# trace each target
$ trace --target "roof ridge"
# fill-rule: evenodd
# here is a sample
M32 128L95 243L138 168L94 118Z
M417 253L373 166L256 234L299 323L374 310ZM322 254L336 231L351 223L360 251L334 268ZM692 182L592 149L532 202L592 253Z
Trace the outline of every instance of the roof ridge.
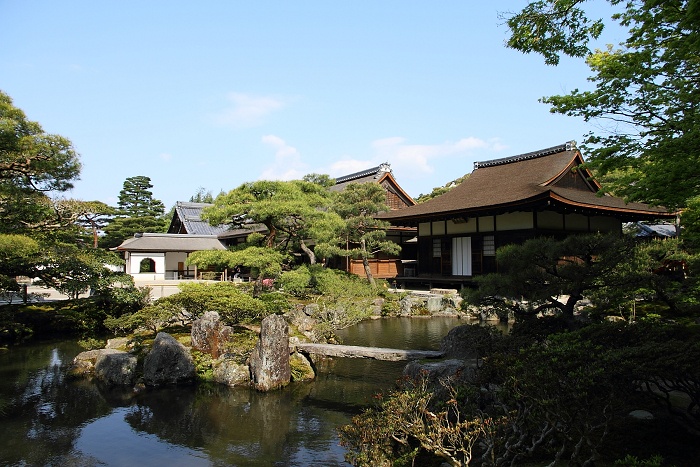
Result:
M186 201L177 201L176 204L177 207L206 207L213 206L213 204L211 203L186 202L184 202Z
M571 150L576 148L576 144L574 140L566 143L548 148L514 156L499 159L495 159L481 162L474 162L474 170L481 168L507 164L509 163L532 159Z
M342 183L353 180L365 177L371 175L376 174L382 170L386 172L392 172L389 163L383 163L378 166L354 173L336 178L336 184Z

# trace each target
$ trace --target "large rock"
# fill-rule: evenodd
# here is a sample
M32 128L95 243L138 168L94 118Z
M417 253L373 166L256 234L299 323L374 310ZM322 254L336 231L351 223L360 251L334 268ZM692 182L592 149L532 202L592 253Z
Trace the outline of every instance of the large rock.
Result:
M225 353L225 346L233 332L231 327L223 325L217 312L210 311L205 313L199 318L192 323L191 338L191 344L194 349L204 353L210 354L215 360Z
M238 386L246 386L250 384L250 370L248 366L237 363L234 359L223 358L216 362L213 369L213 378L215 382L233 387Z
M295 309L290 311L284 315L288 322L297 328L301 333L309 332L313 330L317 323L317 320L313 318L308 315L302 310Z
M118 338L108 339L107 343L105 347L107 349L116 349L120 350L123 348L127 348L129 345L129 339L124 337L120 338Z
M413 296L408 295L408 296L402 298L399 302L399 308L401 316L412 316L412 309L414 302Z
M450 359L437 362L421 363L418 361L413 361L407 364L403 371L403 375L413 380L421 378L424 376L433 384L437 384L441 380L455 376L464 371L467 366L464 360L458 359Z
M93 350L82 352L75 357L69 370L69 375L78 377L79 376L89 376L93 375L97 359L102 355L115 353L119 353L120 351L113 349L96 349L98 350Z
M151 349L144 362L144 380L147 385L157 385L191 383L195 377L195 367L189 350L170 335L161 331L156 337Z
M474 380L474 368L466 364L465 360L457 359L451 359L432 363L421 363L417 361L410 362L404 369L403 374L405 378L403 381L403 388L410 388L419 383L424 378L426 378L429 386L438 401L449 397L450 393L448 386L455 387L462 383Z
M320 310L320 306L316 303L312 303L305 306L303 312L308 316L312 316L316 315L319 311Z
M287 323L283 317L278 315L271 315L262 320L260 337L250 357L250 365L251 379L255 388L260 391L267 391L285 386L290 382L291 374L289 355L289 337Z
M439 350L443 352L445 357L463 359L472 358L476 358L477 354L474 349L473 338L481 338L481 334L488 334L486 330L470 324L465 324L451 329L445 337L440 342Z
M95 374L99 379L108 384L115 385L131 385L134 383L137 363L137 357L126 352L119 352L102 353L97 357L95 365Z
M309 381L314 379L316 375L311 361L304 355L298 352L293 352L290 357L290 366L292 369L292 377L293 381Z
M432 314L439 312L443 309L443 297L429 297L426 302L425 306L428 311Z

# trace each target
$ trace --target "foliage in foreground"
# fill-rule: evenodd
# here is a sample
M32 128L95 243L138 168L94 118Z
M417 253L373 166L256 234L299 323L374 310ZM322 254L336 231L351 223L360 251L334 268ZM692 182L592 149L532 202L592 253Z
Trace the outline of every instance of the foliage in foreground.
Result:
M43 337L74 336L92 337L102 335L107 331L106 323L123 315L129 315L144 306L148 297L148 290L134 287L129 276L125 276L123 283L116 284L109 282L105 290L97 289L97 295L89 298L34 303L34 304L7 305L0 307L0 341L19 341L33 337Z
M633 325L604 323L589 326L578 331L550 335L538 342L522 337L542 335L538 332L517 332L512 336L493 337L498 341L480 367L473 374L442 381L443 390L439 391L427 384L426 378L404 382L403 386L340 429L341 443L348 449L347 460L356 466L408 465L418 456L430 453L455 466L468 465L475 459L485 466L521 465L525 462L566 462L574 466L587 466L611 455L605 442L620 435L616 428L631 409L640 408L629 404L653 405L669 414L690 441L686 453L664 453L670 455L697 457L700 453L691 447L700 445L700 380L698 331L674 325L637 324Z

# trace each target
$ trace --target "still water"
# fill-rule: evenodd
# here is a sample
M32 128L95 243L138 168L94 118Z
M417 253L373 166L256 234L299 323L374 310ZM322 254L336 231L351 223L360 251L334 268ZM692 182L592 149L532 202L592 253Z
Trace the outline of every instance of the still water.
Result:
M111 389L85 381L65 381L64 368L81 350L75 343L63 341L10 347L0 352L0 466L17 466L346 466L343 448L339 447L336 429L369 404L373 394L393 387L406 362L382 362L366 359L336 359L320 364L317 380L307 383L295 383L280 391L260 393L248 389L203 385L189 387L152 389L135 396L130 389ZM411 349L437 350L441 338L453 327L466 322L455 318L396 318L364 322L340 332L345 344Z

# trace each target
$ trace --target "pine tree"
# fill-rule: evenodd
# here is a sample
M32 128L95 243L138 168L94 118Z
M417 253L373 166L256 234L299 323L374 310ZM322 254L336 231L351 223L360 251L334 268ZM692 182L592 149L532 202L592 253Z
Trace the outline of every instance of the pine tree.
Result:
M105 235L101 240L102 246L108 248L117 246L136 233L142 233L163 232L167 229L166 220L163 215L165 210L163 203L155 198L149 189L153 187L149 177L143 176L135 176L126 179L120 192L116 217L104 229Z
M163 203L159 200L153 198L153 193L148 189L153 188L150 178L146 176L134 176L126 179L120 192L118 205L119 217L158 217L163 215L165 209Z
M331 211L339 215L342 219L342 224L333 240L320 243L315 250L320 254L331 256L347 256L362 260L367 278L370 284L375 284L368 260L374 258L377 253L398 254L401 249L400 245L386 239L386 229L390 226L389 222L374 218L376 214L390 210L386 203L386 194L384 188L377 183L351 183L340 193L331 207Z

